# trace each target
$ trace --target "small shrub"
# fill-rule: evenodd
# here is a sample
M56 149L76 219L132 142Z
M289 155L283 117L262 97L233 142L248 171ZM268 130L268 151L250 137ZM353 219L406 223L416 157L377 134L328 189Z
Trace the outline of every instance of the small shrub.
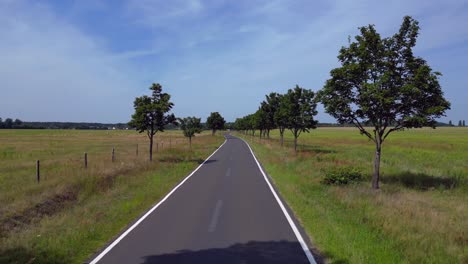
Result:
M362 180L362 174L358 169L351 167L339 167L331 170L326 171L324 179L322 181L323 184L332 185L344 185Z

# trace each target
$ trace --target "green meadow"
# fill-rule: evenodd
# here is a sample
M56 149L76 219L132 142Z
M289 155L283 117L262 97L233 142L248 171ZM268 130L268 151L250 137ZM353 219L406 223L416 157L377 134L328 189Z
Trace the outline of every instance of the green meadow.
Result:
M257 156L304 227L318 250L326 261L332 263L468 263L468 128L449 127L433 129L428 128L407 130L391 134L383 146L381 166L381 190L373 191L370 184L374 151L374 144L353 128L319 128L303 134L299 138L299 150L296 155L293 150L291 133L286 133L286 146L280 147L278 131L274 131L270 140L235 133L249 141ZM341 186L325 185L320 182L327 172L339 167L360 170L365 179L361 182Z
M224 138L220 135L212 137L209 132L198 135L193 139L193 151L189 150L188 140L184 138L181 131L171 131L157 134L154 158L153 162L148 162L148 142L146 135L131 131L43 130L0 130L0 263L82 263L95 253L129 224L152 206L193 170L223 142ZM36 181L36 160L40 160L41 182ZM88 153L88 168L84 167L84 152ZM112 163L112 148L115 148L115 159Z
M468 155L468 128L413 129L392 134L383 146L381 189L374 192L370 187L374 145L352 128L319 128L299 137L299 150L296 155L292 148L292 135L287 133L285 147L280 147L278 131L273 131L271 139L267 140L236 133L250 142L257 156L306 230L320 254L330 263L468 263ZM132 131L24 130L0 130L0 246L0 263L82 263L160 199L220 145L224 140L220 133L214 137L205 132L193 139L193 152L189 151L188 141L179 130L158 134L153 163L148 162L148 142L146 136ZM338 167L358 169L364 176L364 181L344 186L329 186L321 183L325 173ZM36 182L35 161L41 160L41 183ZM88 168L84 168L84 152L88 152ZM112 163L112 148L115 148L115 161Z

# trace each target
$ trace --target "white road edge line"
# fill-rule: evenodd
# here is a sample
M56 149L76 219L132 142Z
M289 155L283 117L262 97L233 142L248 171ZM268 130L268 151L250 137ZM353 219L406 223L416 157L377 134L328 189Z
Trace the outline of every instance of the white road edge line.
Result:
M243 139L239 137L248 147L257 164L258 167L268 185L276 200L284 214L288 222L300 244L307 258L311 264L316 264L316 262L310 250L298 229L279 197L278 195L269 181L267 176L265 172L263 170L253 151L248 142L247 142Z
M114 247L126 236L134 229L147 217L155 210L165 201L169 198L169 196L173 193L185 182L203 166L206 162L208 160L227 142L227 138L225 140L222 145L221 145L201 164L193 171L181 182L176 186L158 203L153 207L136 222L122 234L112 243L96 257L88 264L95 264L99 261Z

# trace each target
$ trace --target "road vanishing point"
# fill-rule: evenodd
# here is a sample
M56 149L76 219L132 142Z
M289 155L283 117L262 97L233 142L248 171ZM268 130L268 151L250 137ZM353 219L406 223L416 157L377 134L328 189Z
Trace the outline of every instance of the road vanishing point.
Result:
M270 263L278 264L307 263L316 263L306 240L306 237L298 223L277 193L247 143L241 139L226 134L226 141L194 171L175 187L171 192L126 230L115 240L93 258L90 263L110 264L149 263L175 264L185 263L248 264L253 263L257 264Z

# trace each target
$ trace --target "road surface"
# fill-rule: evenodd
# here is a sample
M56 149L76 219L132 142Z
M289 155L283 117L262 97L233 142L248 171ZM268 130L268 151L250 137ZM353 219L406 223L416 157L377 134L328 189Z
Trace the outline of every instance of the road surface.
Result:
M266 263L314 263L314 259L304 241L303 237L284 207L281 206L265 176L262 172L248 145L240 139L226 134L226 142L211 156L185 181L177 187L163 200L93 259L90 263L126 263L162 263L166 264L193 263L261 264Z

